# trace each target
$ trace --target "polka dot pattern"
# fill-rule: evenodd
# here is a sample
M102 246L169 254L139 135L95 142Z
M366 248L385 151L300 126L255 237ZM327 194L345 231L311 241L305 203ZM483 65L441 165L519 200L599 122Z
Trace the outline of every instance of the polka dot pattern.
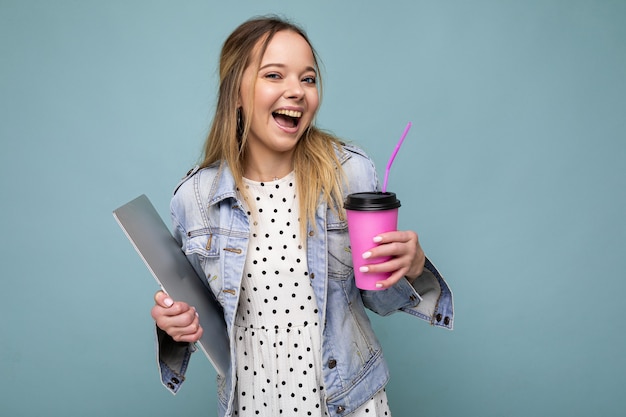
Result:
M293 172L282 179L264 183L243 179L250 198L254 200L254 215L248 208L248 213L253 219L247 257L242 280L239 306L235 322L235 335L237 358L237 416L271 416L290 415L322 417L328 415L324 401L324 392L321 375L321 340L317 302L309 279L305 244L300 239L299 210ZM382 391L352 416L389 416L386 394Z

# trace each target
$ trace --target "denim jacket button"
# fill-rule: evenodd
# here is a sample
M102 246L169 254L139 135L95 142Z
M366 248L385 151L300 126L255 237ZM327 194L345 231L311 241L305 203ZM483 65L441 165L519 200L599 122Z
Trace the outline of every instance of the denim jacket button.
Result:
M175 384L179 384L179 382L180 382L178 378L174 377L172 377L171 380L171 382Z
M450 318L446 316L444 319L444 325L449 325L450 323Z
M329 369L332 369L336 367L337 363L335 359L332 359L328 361L328 365Z
M338 406L336 410L338 415L339 414L340 414L344 412L345 411L345 407L343 406Z
M440 313L435 316L437 317L435 317L437 322L440 322L442 320L442 316Z

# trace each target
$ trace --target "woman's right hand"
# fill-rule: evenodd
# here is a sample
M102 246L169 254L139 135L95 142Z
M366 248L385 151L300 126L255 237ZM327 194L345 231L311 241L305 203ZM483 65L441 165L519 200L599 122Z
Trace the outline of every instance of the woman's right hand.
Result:
M151 311L151 315L155 321L157 326L178 342L188 342L192 343L198 341L203 333L195 308L183 302L175 302L163 291L159 291L154 295L155 304Z

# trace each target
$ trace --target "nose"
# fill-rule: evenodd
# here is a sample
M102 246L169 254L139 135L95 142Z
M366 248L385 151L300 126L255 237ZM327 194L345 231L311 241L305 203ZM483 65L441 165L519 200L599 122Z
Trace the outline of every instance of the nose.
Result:
M296 77L297 78L291 78L287 79L286 87L284 94L286 98L295 99L301 99L304 95L304 90L302 85L300 79Z

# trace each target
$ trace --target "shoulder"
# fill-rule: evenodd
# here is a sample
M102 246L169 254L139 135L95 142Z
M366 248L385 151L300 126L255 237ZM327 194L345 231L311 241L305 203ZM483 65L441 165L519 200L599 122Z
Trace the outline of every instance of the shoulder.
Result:
M200 166L196 164L196 166L190 169L179 181L175 187L172 194L176 195L181 187L186 183L200 170Z
M203 168L197 165L189 170L180 180L173 190L173 195L175 196L179 194L186 194L194 188L194 183L198 182L207 183L211 183L219 173L219 164L216 163Z
M347 171L353 169L371 171L372 174L376 174L375 165L373 161L363 149L353 144L342 144L340 147L336 148L338 158L344 170Z
M189 230L202 227L202 220L205 216L205 209L211 192L217 182L218 175L220 171L219 164L206 167L197 166L189 170L185 176L181 179L175 188L170 203L170 213L175 224L183 230Z
M342 168L348 188L354 192L357 190L369 191L377 189L378 185L378 179L375 165L373 161L363 149L353 144L342 144L336 147L337 156L341 164Z
M201 210L208 205L216 204L227 198L232 198L236 196L236 184L233 176L227 164L218 161L206 167L195 167L189 171L185 177L179 182L174 191L172 199L172 208L181 207L197 206Z
M219 166L211 166L203 168L199 166L196 166L191 169L183 176L174 189L170 204L171 214L184 212L197 209L198 204L204 204L207 198L206 192L211 189L219 170Z
M343 166L348 160L355 158L361 162L368 162L373 164L371 159L363 149L353 144L341 143L335 146L335 151L340 162Z

